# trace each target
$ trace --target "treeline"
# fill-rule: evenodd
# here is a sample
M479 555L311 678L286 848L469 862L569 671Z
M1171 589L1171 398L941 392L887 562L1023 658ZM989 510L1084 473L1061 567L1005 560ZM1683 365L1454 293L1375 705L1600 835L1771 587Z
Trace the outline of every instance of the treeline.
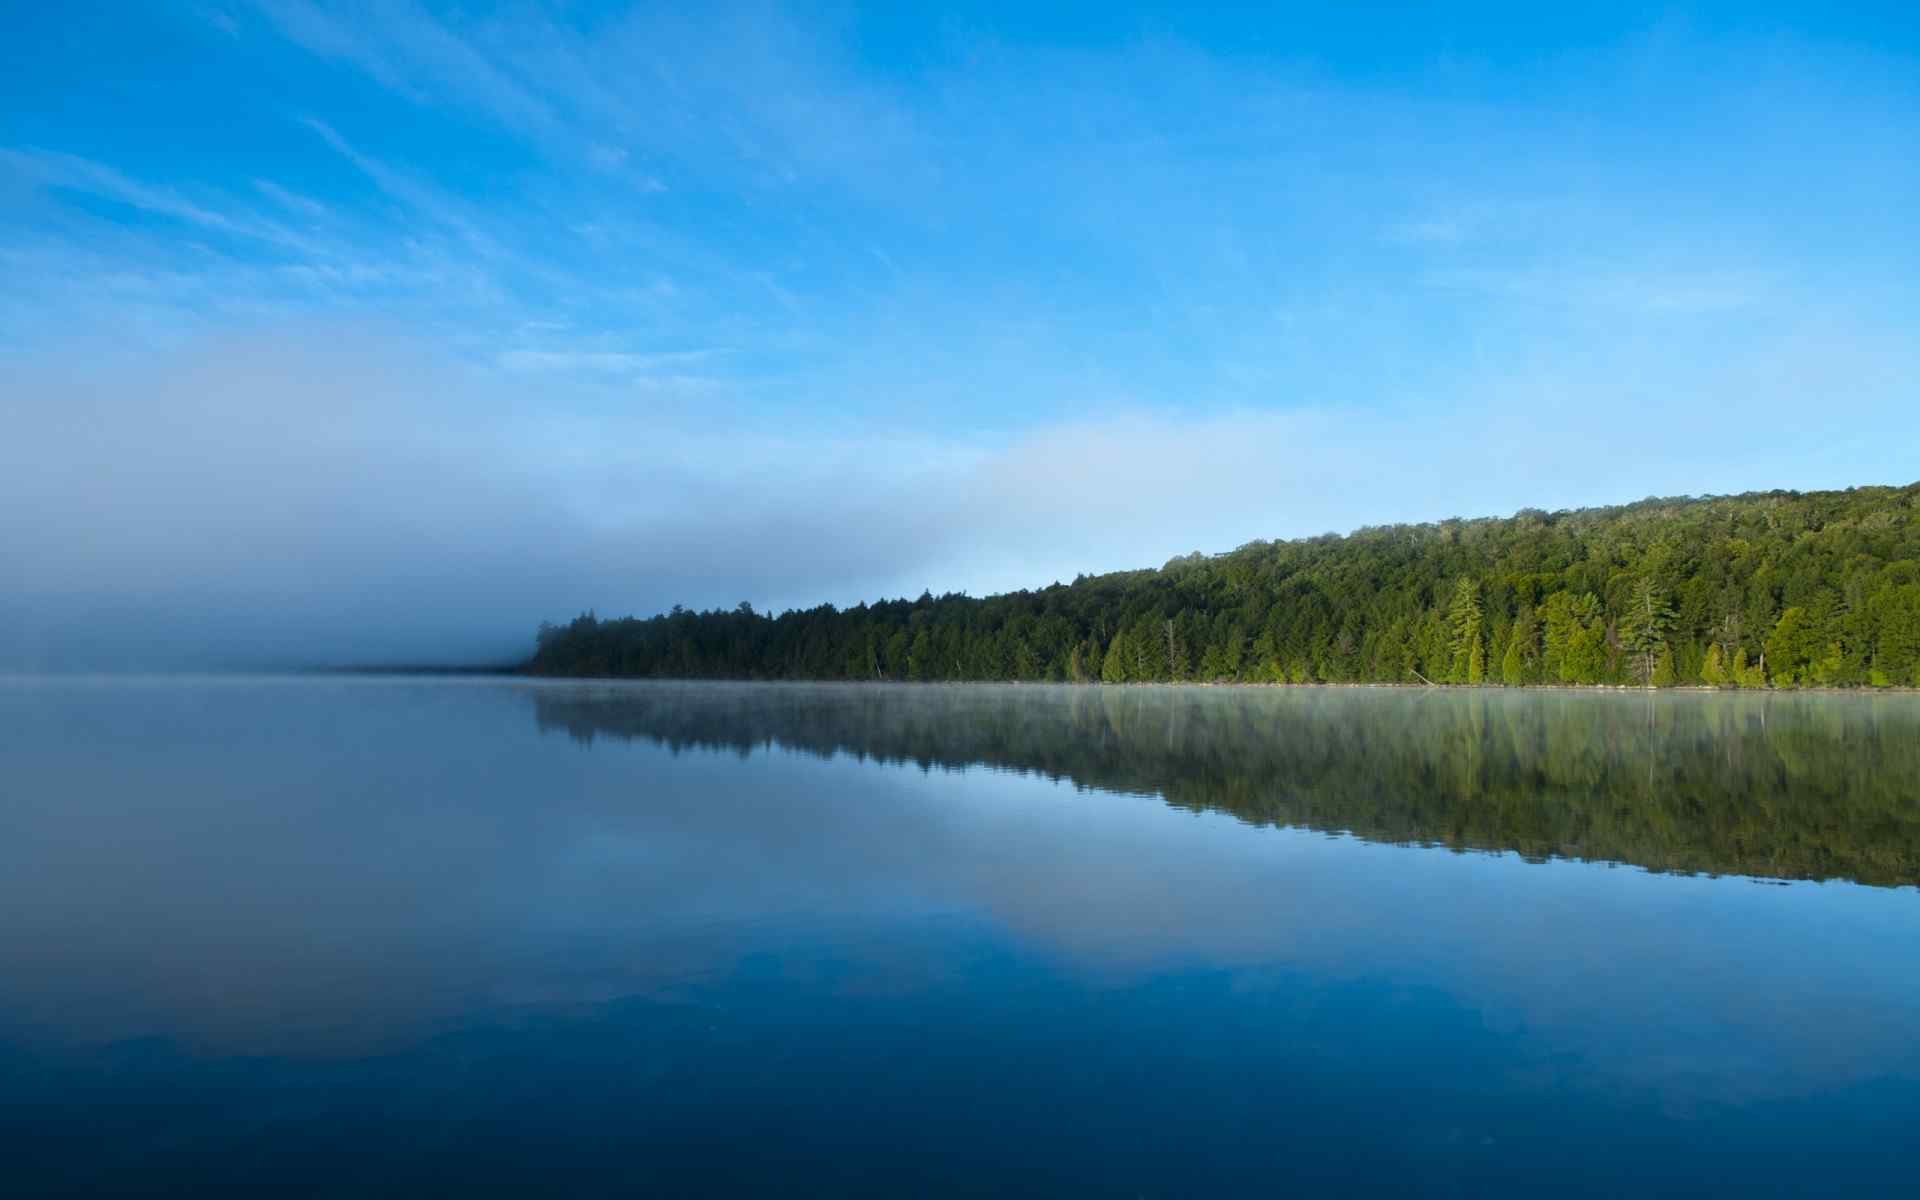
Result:
M1907 486L1650 500L1624 506L1362 529L1350 535L1249 544L1227 554L1178 557L1160 569L1114 573L983 599L954 594L761 615L744 603L733 609L603 621L590 613L562 626L542 625L528 671L541 675L747 679L985 681L1703 685L1744 688L1920 686L1920 483Z

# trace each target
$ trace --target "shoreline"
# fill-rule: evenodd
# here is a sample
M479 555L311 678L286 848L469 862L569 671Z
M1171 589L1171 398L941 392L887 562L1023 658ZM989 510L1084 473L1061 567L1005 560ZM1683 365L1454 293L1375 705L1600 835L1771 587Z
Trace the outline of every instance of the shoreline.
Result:
M805 686L894 687L1008 686L1110 689L1183 688L1240 689L1369 689L1447 692L1460 691L1508 693L1533 692L1760 695L1883 695L1920 694L1920 686L1749 688L1684 685L1654 688L1628 684L1431 684L1388 682L1339 682L1291 683L1244 681L1133 681L1122 683L1058 680L976 680L762 679L746 677L693 677L536 674L510 671L511 677L555 682L748 684Z

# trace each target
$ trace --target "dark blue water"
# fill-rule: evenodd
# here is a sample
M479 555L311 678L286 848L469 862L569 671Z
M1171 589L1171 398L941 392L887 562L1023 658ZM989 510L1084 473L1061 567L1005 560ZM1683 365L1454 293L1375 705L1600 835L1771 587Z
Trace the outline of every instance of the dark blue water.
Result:
M1913 1195L1920 1096L1920 699L1324 690L638 686L372 680L0 682L0 1194L888 1195L1509 1194Z

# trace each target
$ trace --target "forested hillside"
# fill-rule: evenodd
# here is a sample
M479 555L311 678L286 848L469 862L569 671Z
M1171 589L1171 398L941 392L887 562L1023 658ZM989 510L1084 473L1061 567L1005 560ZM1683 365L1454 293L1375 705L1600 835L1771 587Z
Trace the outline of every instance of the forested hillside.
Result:
M1920 482L1906 487L1648 500L1626 506L1360 529L1351 535L1252 543L1226 554L1178 557L1161 568L1082 577L1072 583L980 599L955 594L763 615L749 607L604 621L589 613L563 626L542 625L529 672L546 675L886 680L1178 681L1708 685L1738 687L1920 686Z

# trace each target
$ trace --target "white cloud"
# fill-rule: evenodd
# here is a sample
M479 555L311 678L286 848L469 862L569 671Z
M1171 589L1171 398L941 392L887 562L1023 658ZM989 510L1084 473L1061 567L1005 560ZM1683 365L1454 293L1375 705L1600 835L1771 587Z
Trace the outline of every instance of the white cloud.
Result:
M0 148L0 165L41 187L77 191L115 201L157 216L166 217L224 234L299 247L309 244L291 232L247 214L222 211L194 201L172 189L142 184L109 166L74 155L43 151Z
M309 218L324 218L330 215L326 206L308 197L297 194L267 179L255 179L252 184L260 192L282 206Z

